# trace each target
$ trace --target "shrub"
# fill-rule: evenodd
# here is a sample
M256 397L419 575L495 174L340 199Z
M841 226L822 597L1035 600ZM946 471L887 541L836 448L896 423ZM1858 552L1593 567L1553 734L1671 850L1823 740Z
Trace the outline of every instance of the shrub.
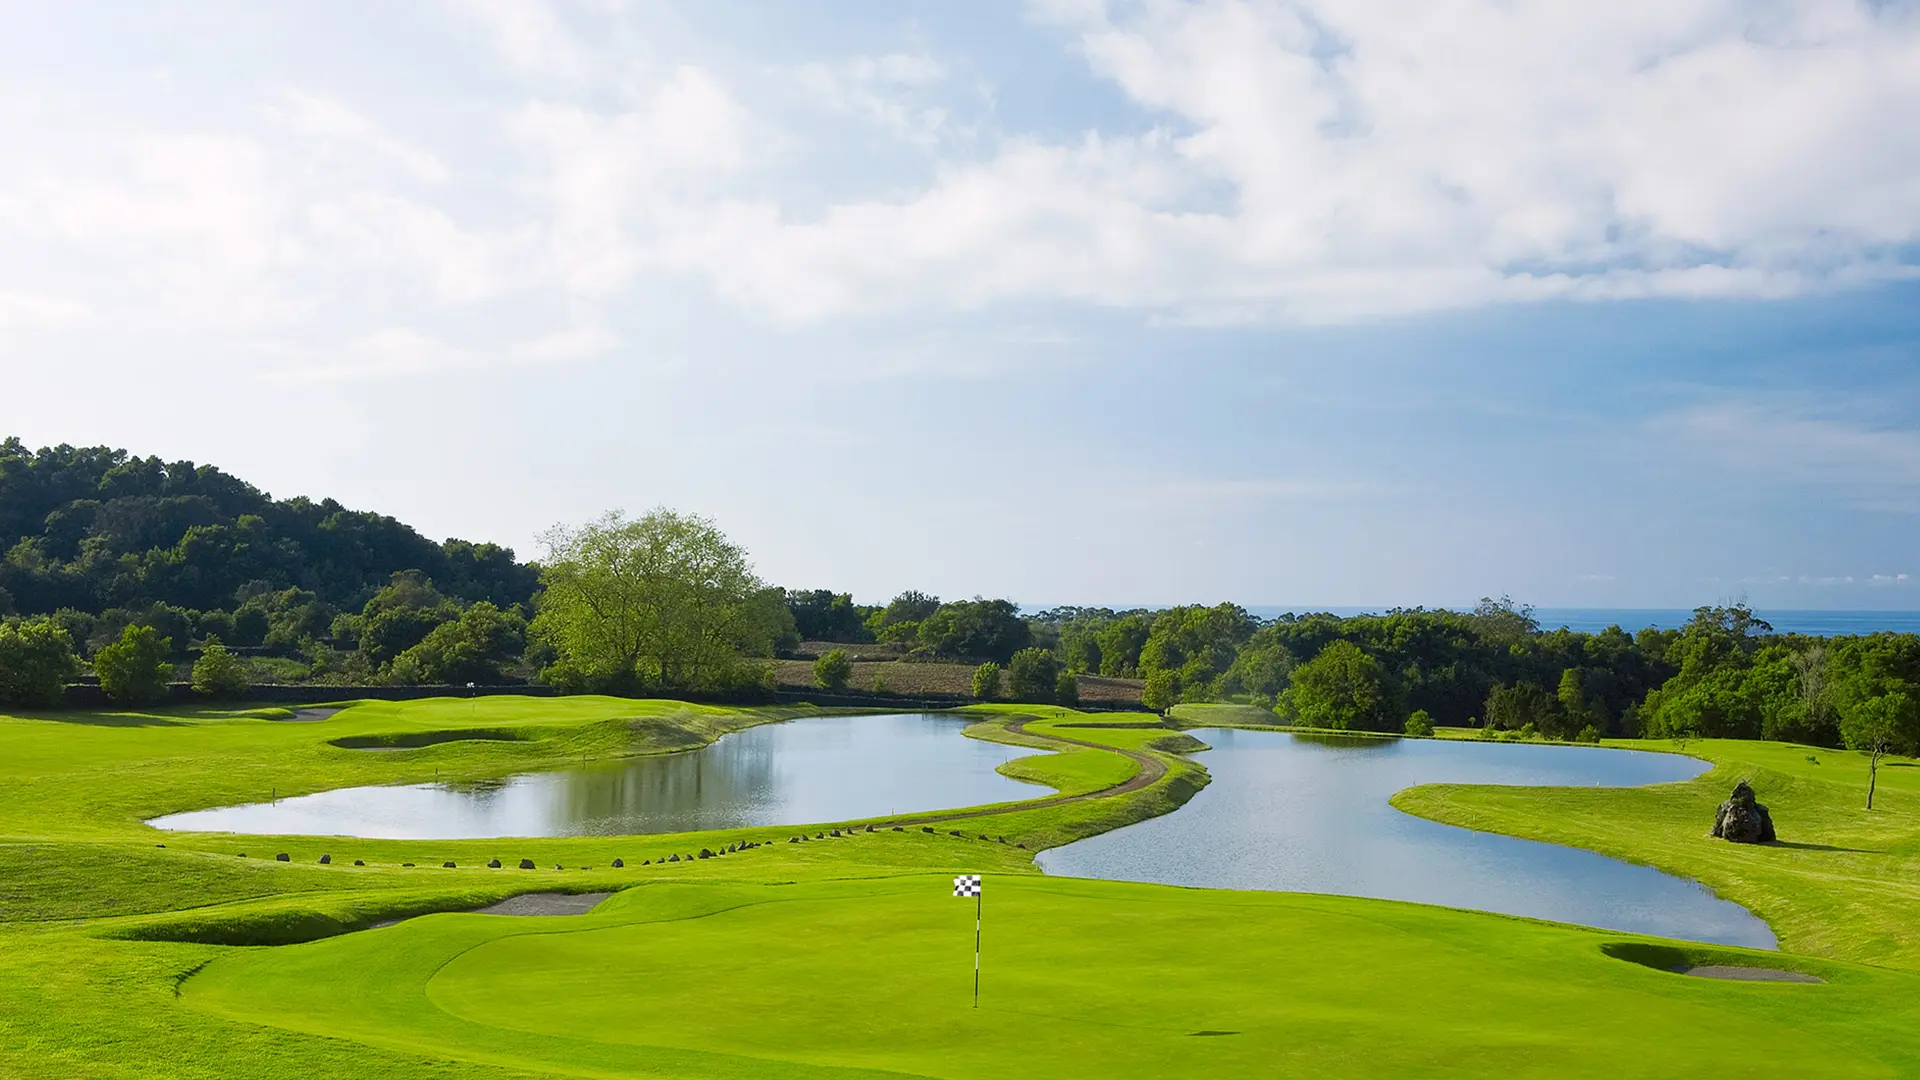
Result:
M95 655L93 665L103 691L111 700L124 704L141 704L153 701L160 696L171 673L171 666L164 661L171 647L171 639L162 637L151 626L129 625L122 632L117 642L103 647Z
M68 631L50 620L40 619L16 624L0 624L0 705L25 705L48 706L58 704L65 684L78 668Z
M1588 724L1576 735L1576 741L1584 743L1599 744L1601 736L1595 725Z
M890 690L887 681L883 672L876 671L873 678L871 689L873 693L878 694L886 693Z
M1054 699L1060 668L1060 661L1050 650L1035 647L1020 650L1013 654L1008 667L1011 695L1014 700L1025 702L1049 702Z
M1055 686L1054 699L1057 703L1065 705L1076 705L1079 701L1077 676L1070 672L1062 671L1057 677Z
M216 641L207 644L191 669L191 684L196 692L212 697L233 698L243 696L251 684L247 664Z
M1527 722L1514 733L1514 737L1518 740L1533 740L1539 737L1537 727L1531 722Z
M1429 712L1423 710L1416 710L1410 715L1405 724L1404 731L1407 736L1422 737L1431 737L1434 733L1434 727Z
M844 649L833 649L817 658L813 665L813 677L817 686L831 690L841 690L846 686L852 674L853 665Z
M1498 741L1501 737L1501 731L1493 725L1489 724L1480 729L1478 738L1487 741Z
M972 677L972 693L975 698L984 701L997 700L1001 695L1001 669L998 663L988 661L976 668Z

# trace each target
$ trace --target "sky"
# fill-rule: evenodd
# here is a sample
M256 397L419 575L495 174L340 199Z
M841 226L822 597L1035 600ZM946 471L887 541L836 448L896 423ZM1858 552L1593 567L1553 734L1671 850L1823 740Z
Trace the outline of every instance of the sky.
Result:
M778 585L843 589L870 603L907 588L1050 604L1457 605L1500 593L1541 606L1680 607L1742 599L1761 607L1920 609L1920 5L1908 0L1620 0L1606 5L1512 0L1197 0L701 2L484 0L40 4L0 0L0 434L213 463L281 497L305 494L391 514L433 536L494 540L534 557L544 528L663 505L713 517Z

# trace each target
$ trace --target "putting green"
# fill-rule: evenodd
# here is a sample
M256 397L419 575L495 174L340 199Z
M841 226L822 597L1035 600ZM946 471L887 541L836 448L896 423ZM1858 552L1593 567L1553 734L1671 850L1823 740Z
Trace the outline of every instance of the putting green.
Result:
M1768 1075L1890 1077L1920 1074L1920 1047L1907 1035L1920 1019L1920 976L1842 963L1713 948L1702 954L1723 963L1787 963L1828 980L1824 985L1715 982L1667 973L1602 953L1627 936L1430 907L1321 896L1233 893L1015 876L987 877L982 1004L970 1006L974 904L951 897L948 876L916 876L778 885L645 885L614 896L591 915L551 918L435 914L387 928L283 948L228 951L182 985L188 1007L229 1018L443 1059L585 1076L1079 1076L1326 1075L1391 1077Z

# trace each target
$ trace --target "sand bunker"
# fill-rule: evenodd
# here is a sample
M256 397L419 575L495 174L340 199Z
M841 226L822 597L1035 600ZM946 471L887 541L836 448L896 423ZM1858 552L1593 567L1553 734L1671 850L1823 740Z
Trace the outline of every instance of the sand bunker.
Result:
M525 916L561 916L585 914L612 894L607 892L573 894L561 893L531 893L521 894L489 906L471 910L479 914Z
M278 722L316 722L325 720L343 710L341 707L314 707L293 709L291 717L279 718Z
M1803 983L1825 983L1820 978L1801 972L1756 967L1725 965L1700 965L1674 968L1675 973L1696 977L1740 981L1786 982Z

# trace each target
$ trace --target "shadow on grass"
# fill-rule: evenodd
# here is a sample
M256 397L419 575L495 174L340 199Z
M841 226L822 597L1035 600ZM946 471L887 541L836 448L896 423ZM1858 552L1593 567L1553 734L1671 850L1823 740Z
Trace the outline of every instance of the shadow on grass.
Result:
M1873 849L1862 849L1829 845L1776 840L1767 845L1773 847L1801 850L1872 854L1885 854L1885 852Z
M149 713L97 711L60 711L34 712L17 711L10 714L25 719L90 726L119 727L185 726L183 721Z

